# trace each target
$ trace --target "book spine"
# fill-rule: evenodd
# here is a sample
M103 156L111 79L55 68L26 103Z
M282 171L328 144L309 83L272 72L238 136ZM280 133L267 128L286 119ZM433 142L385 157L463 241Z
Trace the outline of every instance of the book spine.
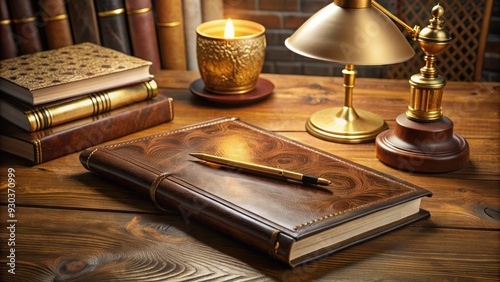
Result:
M38 2L43 18L46 38L49 49L55 49L71 45L73 44L73 42L68 16L64 1L62 0L39 0Z
M20 53L23 54L30 54L44 50L40 33L38 29L37 19L35 15L31 0L9 0L8 4L11 12L11 18L15 28L16 39Z
M38 108L25 112L26 117L30 125L31 132L47 128L81 118L107 112L127 105L133 103L153 98L157 95L158 91L157 85L153 79L152 81L142 83L130 86L94 93L80 98Z
M185 19L190 19L185 21L185 36L186 54L187 66L188 70L197 71L198 69L196 49L196 44L197 38L196 29L198 25L202 23L201 14L201 5L200 0L183 0L183 14Z
M120 0L100 0L95 2L99 26L102 45L129 55L133 54L132 53L125 9L124 3Z
M215 20L223 19L224 14L223 11L223 0L203 0L201 1L202 21L205 22Z
M95 9L94 0L67 0L67 6L70 19L73 37L74 41L76 44L85 42L89 42L100 45L101 41L99 35L98 25L97 20Z
M163 69L187 70L185 43L183 10L182 5L182 0L156 0L155 5L157 21L157 26L159 45L161 57L161 64Z
M169 121L173 119L173 100L170 98L165 98L159 102L154 99L150 100L142 107L115 115L110 112L95 116L93 121L84 125L72 128L56 134L52 134L36 139L32 142L35 155L34 164L42 163L68 154L73 153L98 144L123 136Z
M157 37L151 0L125 0L125 4L128 20L133 53L135 56L152 62L151 71L155 71L161 69L159 50Z
M17 49L12 28L12 23L7 4L6 0L0 0L0 38L2 38L2 42L0 45L0 60L10 58L17 56Z

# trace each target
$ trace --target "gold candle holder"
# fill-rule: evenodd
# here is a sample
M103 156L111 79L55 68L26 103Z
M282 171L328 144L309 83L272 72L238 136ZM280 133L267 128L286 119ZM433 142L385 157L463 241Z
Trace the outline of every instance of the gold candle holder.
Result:
M198 26L196 30L197 34L197 57L200 74L205 86L206 90L216 94L242 94L247 93L255 89L260 74L264 63L266 43L265 34L265 28L261 25L252 21L240 20L231 20L234 33L233 37L224 34L229 20L216 20L203 23Z

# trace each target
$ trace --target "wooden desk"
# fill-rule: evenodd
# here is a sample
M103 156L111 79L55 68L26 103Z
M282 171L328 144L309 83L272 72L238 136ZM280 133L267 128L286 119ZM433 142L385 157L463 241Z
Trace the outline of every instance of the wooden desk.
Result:
M0 281L159 281L266 280L283 281L380 280L446 281L493 280L500 279L500 204L499 131L500 84L449 82L445 89L443 112L455 122L455 132L468 139L471 150L471 161L463 170L442 174L421 174L398 171L385 165L375 158L374 143L351 145L331 143L315 138L305 132L304 125L309 115L320 109L341 105L344 99L341 78L262 74L276 85L275 92L269 99L252 105L236 107L215 106L202 101L189 92L188 85L198 77L198 73L163 71L155 76L162 92L174 98L175 116L173 121L120 139L136 138L223 116L235 116L259 126L406 180L433 191L434 197L423 199L422 207L431 212L431 219L424 220L306 265L291 269L248 247L196 222L186 222L181 214L160 214L148 199L87 172L78 161L78 152L31 168L17 158L1 153L0 234L1 240ZM359 78L357 82L354 97L355 108L370 110L382 116L392 128L396 116L406 110L410 88L407 81L376 80ZM7 220L8 186L7 177L8 168L15 168L15 232L9 232ZM8 273L9 239L12 235L15 240L15 275Z

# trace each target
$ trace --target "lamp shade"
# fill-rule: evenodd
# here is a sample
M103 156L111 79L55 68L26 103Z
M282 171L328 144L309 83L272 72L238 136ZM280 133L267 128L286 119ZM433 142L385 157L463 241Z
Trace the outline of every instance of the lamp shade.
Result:
M345 64L362 65L379 65L399 63L406 61L414 56L415 52L401 32L390 18L371 5L369 1L360 1L369 4L353 8L345 3L356 3L356 0L348 1L343 0L332 3L320 10L310 18L285 41L285 45L292 51L303 56L315 59Z

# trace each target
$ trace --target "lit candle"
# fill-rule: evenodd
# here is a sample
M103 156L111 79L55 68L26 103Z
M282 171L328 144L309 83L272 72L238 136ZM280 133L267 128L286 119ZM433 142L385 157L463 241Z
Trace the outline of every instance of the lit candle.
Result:
M231 19L229 18L226 23L224 34L224 38L227 39L234 39L234 26Z
M230 19L226 20L217 20L203 23L198 26L196 30L197 34L197 58L201 77L205 85L205 90L218 94L241 94L250 92L254 89L263 66L266 46L265 35L265 28L260 24L245 20Z

